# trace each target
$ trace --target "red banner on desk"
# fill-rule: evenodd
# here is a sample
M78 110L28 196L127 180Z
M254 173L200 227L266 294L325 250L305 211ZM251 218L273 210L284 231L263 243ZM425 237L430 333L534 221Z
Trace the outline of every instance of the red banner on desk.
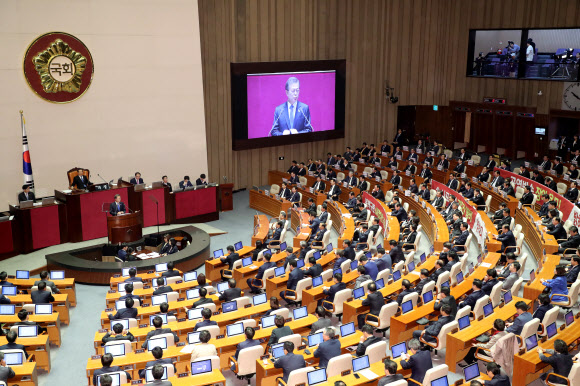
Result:
M379 219L379 223L383 230L385 230L385 234L387 234L388 226L389 222L387 212L384 206L376 199L372 195L365 191L363 194L363 203L366 204L367 208L371 213L374 217Z
M537 182L519 175L496 167L495 170L500 172L500 174L504 179L509 178L514 182L515 186L524 188L529 184L532 188L532 193L536 195L540 198L542 194L547 194L550 196L550 200L556 201L558 208L563 213L563 221L570 220L576 226L580 226L580 209L578 208L571 202L558 193Z
M49 206L34 208L30 210L30 215L33 246L34 250L54 245L60 244L61 241L60 236L60 230L58 205L51 205Z
M143 222L143 226L146 227L152 226L158 224L157 220L159 219L159 224L165 224L165 193L164 188L157 188L148 190L142 192Z

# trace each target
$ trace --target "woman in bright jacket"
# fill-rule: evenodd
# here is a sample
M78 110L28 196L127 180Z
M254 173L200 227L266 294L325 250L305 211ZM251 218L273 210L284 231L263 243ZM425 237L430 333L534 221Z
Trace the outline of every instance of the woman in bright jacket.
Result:
M541 280L542 284L551 289L552 302L566 302L569 300L565 297L556 295L568 295L568 290L566 276L566 269L564 265L558 265L555 270L555 275L553 279L549 280Z

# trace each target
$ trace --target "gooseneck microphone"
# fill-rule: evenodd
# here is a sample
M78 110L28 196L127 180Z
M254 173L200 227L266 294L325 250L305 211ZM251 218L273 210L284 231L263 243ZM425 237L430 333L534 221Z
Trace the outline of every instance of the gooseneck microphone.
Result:
M279 119L282 114L281 111L279 115L278 113L278 117L275 120L270 131L268 135L270 138L273 134L273 130L277 123Z
M298 109L302 114L306 120L311 129L312 132L313 130L313 128L310 121L306 115L304 113L301 108L298 108Z

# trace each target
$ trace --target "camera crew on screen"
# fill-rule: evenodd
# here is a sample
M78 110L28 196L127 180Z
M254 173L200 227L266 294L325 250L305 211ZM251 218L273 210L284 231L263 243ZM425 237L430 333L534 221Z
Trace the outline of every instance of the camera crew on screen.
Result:
M298 101L299 90L299 80L295 77L290 77L286 82L285 87L287 98L286 102L276 107L274 117L274 121L269 136L275 136L295 134L309 133L313 131L311 124L309 108L308 105Z

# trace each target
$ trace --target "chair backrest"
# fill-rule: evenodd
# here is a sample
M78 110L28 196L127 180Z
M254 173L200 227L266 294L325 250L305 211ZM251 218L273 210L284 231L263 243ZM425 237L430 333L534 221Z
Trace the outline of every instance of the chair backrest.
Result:
M475 166L479 165L481 161L481 157L478 155L472 155L471 158L472 161Z
M512 233L513 233L514 237L517 239L522 230L522 225L520 224L516 224Z
M177 292L170 292L166 293L167 297L167 301L170 302L175 302L177 301L179 297L179 293ZM241 259L240 260L241 262Z
M298 334L291 334L293 335L288 335L283 337L278 340L278 343L282 343L288 341L293 343L295 347L297 347L301 345L301 336Z
M541 322L539 318L533 318L533 319L524 324L520 336L524 339L519 343L521 348L525 347L525 343L524 340L529 336L536 333Z
M307 373L311 371L315 370L314 367L304 367L306 368L301 368L290 372L286 386L296 386L299 384L308 384Z
M432 381L437 379L448 375L448 366L444 364L443 365L439 365L427 370L422 384L425 386L430 386Z
M461 271L465 271L467 261L468 257L468 253L464 253L460 258L460 269Z
M403 208L407 213L409 210L409 204L406 202L404 202L403 204Z
M364 173L365 171L368 175L372 174L373 170L373 168L369 167L365 167L363 171Z
M381 179L386 180L388 180L388 172L384 170L382 170L380 171Z
M565 194L567 189L567 185L561 182L559 182L556 184L557 188L557 192L560 194Z
M371 280L367 280L363 282L362 281L360 288L361 286L364 290L365 294L368 293L368 284L372 283L373 282L372 278Z
M242 268L242 259L240 259L235 261L232 267L232 270L238 269Z
M570 385L577 385L580 380L580 362L578 362L573 365L570 372L568 376L568 380L570 381Z
M345 179L345 174L342 172L338 172L337 175L337 181L341 181Z
M106 374L108 375L119 374L120 380L120 384L122 385L127 383L128 382L127 377L127 373L124 371L118 371L116 372L111 372Z
M459 320L462 317L470 314L471 310L471 307L469 306L465 306L460 309L458 309L455 319L455 320Z
M544 330L542 335L546 335L546 331L545 329L551 324L556 322L559 315L560 307L556 306L553 306L552 309L551 309L546 312L542 321L542 325L544 326Z
M449 159L453 157L453 151L450 149L447 149L443 150L443 152L447 157Z
M270 194L278 194L280 191L280 186L277 184L272 184L270 188Z
M240 376L256 373L256 363L260 356L264 354L264 348L260 345L251 347L240 350L238 357L238 371L237 375Z
M183 278L180 276L173 276L171 277L167 277L166 279L167 285L174 284L178 281L183 281Z
M419 249L420 242L422 238L422 233L418 233L415 240L414 245L414 251L417 252L418 252L418 247Z
M414 260L415 251L411 251L405 255L405 259L404 264L406 266L408 266L409 263Z
M342 263L341 263L340 267L341 271L343 274L346 273L351 270L350 267L351 261L347 259Z
M393 269L393 273L397 271L401 271L403 268L405 264L405 262L403 261L398 261L400 262L396 263Z
M573 223L571 220L566 220L563 226L567 233L568 232L569 232L570 227L574 224Z
M32 286L31 288L31 292L38 291L38 286ZM52 295L52 291L51 287L47 286L46 285L45 290L51 293Z
M426 293L435 289L435 281L431 281L427 282L423 287L423 288L421 292L421 296Z
M513 230L513 229L515 225L515 219L516 218L512 217L510 222L510 226L509 229L512 230Z
M322 240L322 244L325 249L328 244L329 244L331 232L329 228L324 234Z
M495 307L500 304L502 291L501 291L503 283L502 282L498 282L498 283L494 285L490 294L490 299L493 305L493 307Z
M519 292L520 289L523 282L523 278L521 276L520 278L516 280L511 289L511 292L513 296L518 296Z
M580 280L577 280L577 281L573 283L569 290L569 295L571 300L571 304L574 305L575 305L578 300L578 295L580 287Z
M133 286L134 291L143 289L144 283L140 281L136 281L131 283Z
M174 333L167 333L163 334L156 335L152 338L150 339L166 338L167 344L168 347L173 346L175 346L175 336L172 334ZM209 326L212 327L218 327L216 326Z
M328 269L328 270L323 271L321 275L323 279L324 283L325 282L331 279L333 275L333 271L332 269Z
M334 302L333 301L334 307L335 309L334 314L342 314L343 312L343 306L345 301L352 296L352 290L350 289L339 290L335 295Z
M296 300L294 301L301 301L302 299L302 294L305 289L309 286L312 286L312 278L308 277L300 280L299 281L296 286ZM329 233L331 232L326 232Z
M23 310L24 309L29 312L34 312L35 310L35 304L24 304L23 306Z
M398 303L392 302L382 306L378 318L379 320L377 328L381 329L385 329L390 326L391 317L393 317L398 311Z
M357 165L353 163L352 165L351 163L351 167L355 173L356 173L358 169L358 165Z
M307 184L307 178L303 176L300 176L299 178L299 182L302 186L306 186Z
M519 199L523 196L524 192L524 189L521 187L516 187L515 192L515 196L518 200Z
M213 303L207 303L194 308L207 308L211 310L213 314L213 312L217 312L217 305Z
M265 289L266 287L266 279L270 277L275 275L275 269L278 267L273 267L264 271L264 274L262 280L262 289Z
M217 336L220 335L220 327L218 326L213 325L211 326L207 326L201 327L197 330L200 331L205 330L209 332L210 332L211 338L212 339L216 339Z
M454 320L444 325L441 329L439 334L438 335L438 339L439 343L436 349L438 350L443 349L446 347L447 335L448 334L453 330L458 328L458 322Z
M364 354L369 356L369 363L372 364L378 362L382 362L386 357L387 343L385 340L372 344L367 347Z
M437 281L436 286L439 292L441 289L442 284L450 280L450 274L447 270L439 275Z
M402 303L404 303L407 301L411 300L412 302L413 308L415 308L416 307L419 294L415 292L407 294L403 298Z
M453 284L457 284L457 280L456 278L457 274L461 271L461 263L457 263L453 265L450 271L450 282L453 286Z
M236 301L237 305L237 310L242 309L246 306L245 305L251 304L251 302L250 298L246 297L241 297L233 299L233 301Z
M328 365L326 369L327 375L327 379L331 377L340 375L343 371L352 370L352 358L351 354L344 354L332 358L329 360Z
M387 283L390 273L390 269L384 269L377 274L377 278L376 279L377 281L381 279L383 279L383 283Z
M393 196L393 192L389 190L385 195L385 202L390 202Z
M481 315L485 315L484 314L483 308L485 304L489 303L490 299L489 296L485 295L476 301L473 311L475 319L478 319Z
M517 273L518 275L518 276L522 277L527 259L528 258L528 254L527 253L523 253L523 254L520 258L520 268ZM522 243L523 241L523 233L521 234L522 238Z
M250 327L255 328L257 325L257 321L254 319L245 319L240 321L243 325L244 329L248 327Z

